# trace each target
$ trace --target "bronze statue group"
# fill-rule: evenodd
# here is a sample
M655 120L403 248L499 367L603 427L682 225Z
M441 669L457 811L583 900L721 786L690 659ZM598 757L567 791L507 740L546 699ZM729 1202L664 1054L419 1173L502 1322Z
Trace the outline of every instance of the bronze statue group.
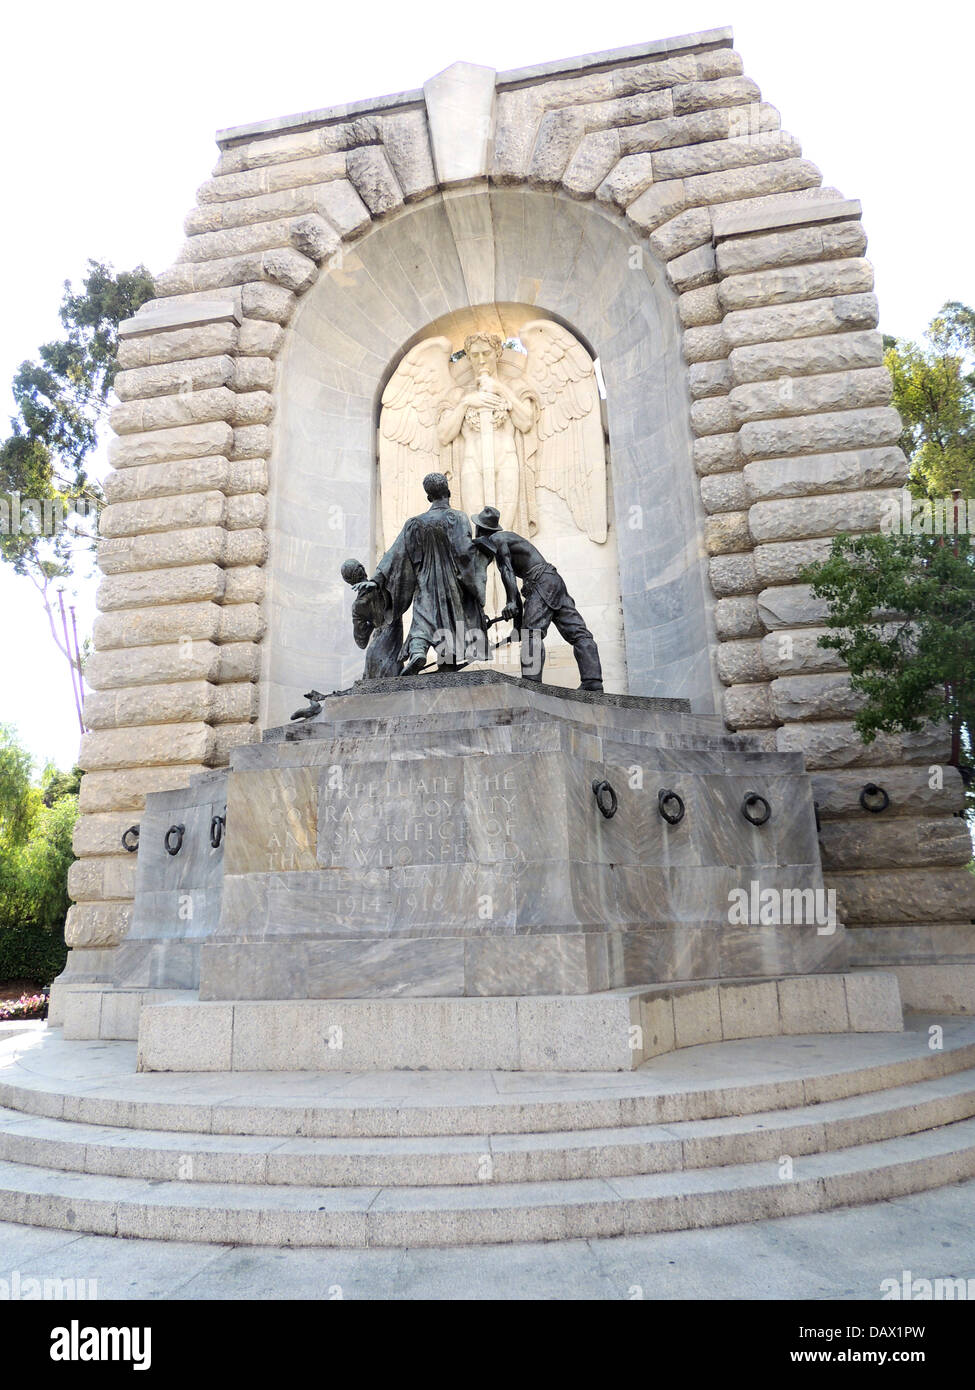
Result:
M545 656L543 640L552 625L571 646L579 671L581 689L600 692L603 688L598 649L561 576L532 543L511 530L501 529L499 510L488 505L471 517L451 507L449 481L443 473L430 473L422 480L429 510L408 519L370 578L359 560L346 560L341 567L342 578L355 589L352 611L354 640L366 652L365 679L417 674L430 669L449 671L491 658L487 638L490 626L511 620L520 646L521 679L540 683ZM507 600L501 614L489 620L484 609L489 567L496 564ZM412 606L410 626L404 639L402 620Z

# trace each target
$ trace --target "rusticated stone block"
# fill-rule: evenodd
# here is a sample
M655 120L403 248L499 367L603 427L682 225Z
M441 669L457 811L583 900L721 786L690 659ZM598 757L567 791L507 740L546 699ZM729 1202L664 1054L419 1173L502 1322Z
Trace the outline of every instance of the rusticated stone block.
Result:
M758 612L757 599L752 595L721 597L715 605L715 624L718 637L722 642L763 635L765 629Z
M125 853L119 844L117 855L75 860L69 867L67 885L69 894L76 901L89 901L100 902L114 899L130 901L134 898L135 886L136 856Z
M266 457L270 454L272 443L270 428L264 424L239 425L234 432L234 439L231 451L231 459L235 460L262 457Z
M206 456L228 456L233 442L233 430L224 420L207 423L188 425L129 435L111 440L109 447L109 462L116 468L145 465Z
M211 640L217 642L258 641L263 634L264 624L259 607L255 604L236 604L226 608L214 603L201 602L165 605L149 609L129 609L119 613L104 614L96 618L93 631L96 648L102 650L184 642L188 640Z
M726 360L716 362L703 362L690 365L688 369L688 380L691 397L695 400L726 394L733 383L730 366Z
M176 681L215 681L220 679L221 648L213 642L188 640L183 643L173 643L155 647L93 652L86 663L86 682L94 692Z
M704 400L693 402L691 406L691 426L697 436L723 434L733 431L737 423L727 397L715 397Z
M868 242L860 221L843 221L832 224L804 227L758 236L754 235L729 238L721 241L716 251L716 264L723 277L779 268L790 265L834 259L863 257Z
M794 378L785 374L776 380L736 386L729 394L729 401L734 418L737 422L849 409L888 405L892 396L892 381L886 367L871 368Z
M723 321L723 327L730 350L745 345L875 328L878 321L878 305L874 294L850 294L796 303L776 305L764 308L729 311Z
M256 604L261 602L265 596L266 582L266 573L264 569L256 566L241 566L226 570L226 583L223 598L224 604Z
M624 210L642 194L653 182L652 155L648 152L625 153L595 192L598 200ZM626 135L624 131L618 133L622 142Z
M841 531L852 534L879 530L882 517L899 496L899 490L880 490L812 497L755 502L749 512L749 525L756 542L775 542L813 537L832 537Z
M750 165L760 164L801 156L801 149L798 139L780 130L776 130L658 151L652 156L655 180L682 178Z
M975 877L962 868L938 867L926 871L922 869L886 869L875 872L828 873L826 882L837 891L837 910L839 918L847 924L878 922L970 921L975 915Z
M780 630L766 635L762 642L762 657L765 668L770 676L802 675L843 669L843 664L835 651L819 646L819 637L829 635L830 630L824 627L791 631Z
M748 78L735 76L704 82L695 82L676 86L673 90L673 107L676 117L717 107L728 107L760 102L761 95L759 86Z
M757 728L768 727L775 722L768 686L764 684L736 685L725 690L722 698L725 722L733 729Z
M162 498L110 504L102 509L99 519L100 532L103 537L111 538L158 532L166 532L186 528L204 528L218 526L223 522L227 501L221 491L211 491L168 496Z
M65 924L65 941L68 946L74 948L114 947L126 936L131 922L132 903L76 903L69 908Z
M366 206L374 217L382 216L403 205L403 195L384 151L380 146L366 146L350 151L347 156L347 176Z
M202 763L145 768L87 772L82 779L79 806L82 814L111 811L137 812L143 809L148 792L168 790L187 786L191 776L206 771Z
M732 686L767 681L768 672L764 659L762 641L756 638L745 640L722 641L717 649L717 666L719 677L723 684Z
M822 537L756 545L753 551L757 575L763 588L774 585L794 585L808 565L824 560L830 553L832 542L831 537Z
M158 396L168 396L225 387L233 383L235 368L233 359L226 355L180 360L118 372L113 384L115 392L121 402L128 402Z
M704 476L719 474L741 469L745 461L739 450L737 431L731 433L699 437L693 441L693 455L695 467L698 473Z
M168 496L200 492L227 491L229 475L229 461L219 455L195 459L177 460L161 464L145 465L110 472L105 480L104 489L109 503L134 502Z
M747 510L738 512L726 512L707 517L705 524L705 545L708 554L714 556L735 554L750 547L752 540L749 530Z
M407 201L425 196L435 190L437 186L425 111L408 110L389 116L380 117L379 124L383 145L399 185Z
M743 470L744 483L750 500L755 501L843 492L854 492L904 483L908 467L902 448L896 445L835 453L762 460L748 463Z
M160 725L210 720L213 687L208 682L187 680L177 683L124 688L117 690L89 694L85 704L86 725L92 730L121 728L152 724Z
M886 826L888 818L904 816L952 816L963 809L965 801L964 783L957 768L943 764L887 767L874 764L854 771L819 770L813 778L814 796L819 807L821 819L840 818L858 819L866 815L860 803L860 797L867 782L882 787L889 797L889 806L876 820Z
M267 539L264 533L256 530L229 532L222 526L157 533L99 541L97 549L99 566L105 574L116 574L205 563L234 564L263 563L267 552Z
M250 357L266 357L270 359L276 358L284 339L284 329L279 323L253 318L242 320L239 332L237 371L240 372L244 365L243 359Z
M722 281L719 287L719 297L727 311L737 311L800 301L821 299L830 296L865 293L873 290L873 270L869 262L862 259L851 259L773 269L732 276Z
M810 585L802 584L771 587L763 589L758 596L759 613L766 628L771 632L778 629L817 625L821 627L828 612L826 601L814 599Z
M122 845L122 835L133 823L132 813L128 810L80 815L75 824L72 839L72 848L79 859L118 854Z
M723 310L718 299L717 286L710 285L702 288L688 291L680 295L678 302L678 310L683 326L688 330L720 324L723 314ZM689 344L707 341L721 342L720 336L716 337L712 334L710 339L692 338L690 332L684 331L685 355L687 355ZM723 351L712 353L715 357L728 355L726 346ZM697 356L688 356L688 360L702 360Z
M205 205L255 198L265 194L302 186L319 184L344 176L345 156L340 153L329 153L235 173L222 174L204 183L197 191L198 203Z
M897 869L914 867L957 866L966 864L971 856L971 840L965 821L959 817L937 818L909 818L905 816L889 821L867 814L855 819L828 822L821 827L819 838L824 872L841 872L860 869Z
M733 512L748 512L749 499L742 476L739 472L709 475L701 480L701 494L705 509L710 514Z
M238 341L238 328L236 323L230 320L159 331L151 334L119 338L117 354L119 365L123 370L146 368L153 365L185 361L189 359L217 357L232 352Z
M265 321L281 325L286 324L290 319L297 301L296 295L288 288L280 284L272 284L259 281L243 284L241 290L241 302L243 312L247 319ZM242 323L242 334L245 327Z
M698 286L713 283L716 278L713 261L711 217L709 208L694 207L678 214L658 227L649 238L651 248L656 256L668 264L668 277L678 290L690 290ZM678 260L684 262L683 267L676 264Z
M750 382L773 381L784 376L799 376L880 367L883 362L883 341L881 333L864 331L749 345L736 348L729 355L729 364L735 386Z
M716 321L714 325L690 326L685 328L683 335L683 350L685 359L688 363L709 362L727 357L729 346L724 334L722 326ZM695 290L693 293L704 293Z
M740 554L715 556L709 562L709 573L712 590L717 598L738 594L753 593L757 591L758 584L753 557L749 554Z
M210 754L208 760L208 766L219 767L226 765L234 749L260 741L260 730L254 722L221 724L213 728Z
M239 393L257 390L270 391L273 387L275 376L275 365L271 356L255 356L239 357L235 360L233 386Z
M779 677L770 686L773 709L778 722L853 717L862 706L864 697L851 689L848 675L844 673L811 673Z
M223 597L227 574L219 565L209 564L108 576L98 586L96 603L100 611L105 613L160 604L174 604L219 599Z
M267 516L267 500L263 493L250 493L226 499L224 520L228 530L235 531L264 526Z
M855 409L787 419L755 421L742 425L739 431L740 450L748 459L784 455L829 452L897 444L903 426L897 411L890 407Z
M156 277L156 288L161 297L238 286L264 280L295 293L301 293L317 278L317 267L313 261L290 247L251 252L202 263L178 263ZM254 316L251 310L245 309L245 313Z
M148 727L93 731L85 734L82 740L79 764L86 771L153 766L168 766L180 763L206 763L212 739L212 730L201 721Z
M927 729L917 734L879 734L870 745L864 745L849 720L785 724L777 732L777 745L780 752L803 752L809 769L827 769L870 766L878 764L908 762L946 763L950 752L950 736L942 729Z

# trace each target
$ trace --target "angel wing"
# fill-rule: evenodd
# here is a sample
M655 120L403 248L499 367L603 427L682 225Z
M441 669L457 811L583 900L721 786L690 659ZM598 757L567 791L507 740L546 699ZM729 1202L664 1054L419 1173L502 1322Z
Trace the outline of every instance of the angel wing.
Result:
M436 433L437 417L444 398L456 387L448 369L452 345L447 337L433 337L419 342L403 358L383 392L379 428L380 497L384 549L392 544L406 519L425 510L428 506L422 487L422 478L432 470L450 472L450 451L441 449Z
M607 537L607 511L605 449L596 376L592 359L579 341L557 322L539 319L523 325L518 334L527 351L526 377L538 396L537 439L538 443L537 486L548 488L566 501L577 525L595 542L604 543Z

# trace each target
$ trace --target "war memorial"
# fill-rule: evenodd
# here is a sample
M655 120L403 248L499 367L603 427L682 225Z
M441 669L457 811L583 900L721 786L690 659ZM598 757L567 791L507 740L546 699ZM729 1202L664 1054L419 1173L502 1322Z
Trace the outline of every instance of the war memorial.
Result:
M445 1245L675 1230L852 1205L975 1176L975 890L962 784L942 729L860 743L847 674L819 643L825 611L799 576L839 532L875 531L907 480L858 201L828 185L745 70L727 29L504 72L459 61L416 90L221 131L214 176L200 188L177 262L157 277L157 297L122 327L95 634L65 972L54 985L49 1033L1 1072L0 1218L105 1234L286 1246ZM789 1182L776 1169L780 1154L802 1155Z

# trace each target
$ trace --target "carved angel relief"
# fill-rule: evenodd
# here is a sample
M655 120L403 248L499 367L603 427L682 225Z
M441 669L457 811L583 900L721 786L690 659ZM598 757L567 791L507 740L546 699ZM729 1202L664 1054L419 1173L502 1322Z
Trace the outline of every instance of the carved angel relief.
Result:
M527 353L505 349L498 335L478 332L466 339L464 357L452 363L453 344L444 336L423 340L407 353L383 392L379 434L379 453L383 547L391 546L405 519L426 509L421 480L430 471L443 471L451 482L452 504L470 515L488 505L499 508L502 526L530 538L538 528L536 490L543 487L564 499L578 528L599 544L607 540L606 466L597 381L590 355L567 329L548 319L526 321L518 335Z

